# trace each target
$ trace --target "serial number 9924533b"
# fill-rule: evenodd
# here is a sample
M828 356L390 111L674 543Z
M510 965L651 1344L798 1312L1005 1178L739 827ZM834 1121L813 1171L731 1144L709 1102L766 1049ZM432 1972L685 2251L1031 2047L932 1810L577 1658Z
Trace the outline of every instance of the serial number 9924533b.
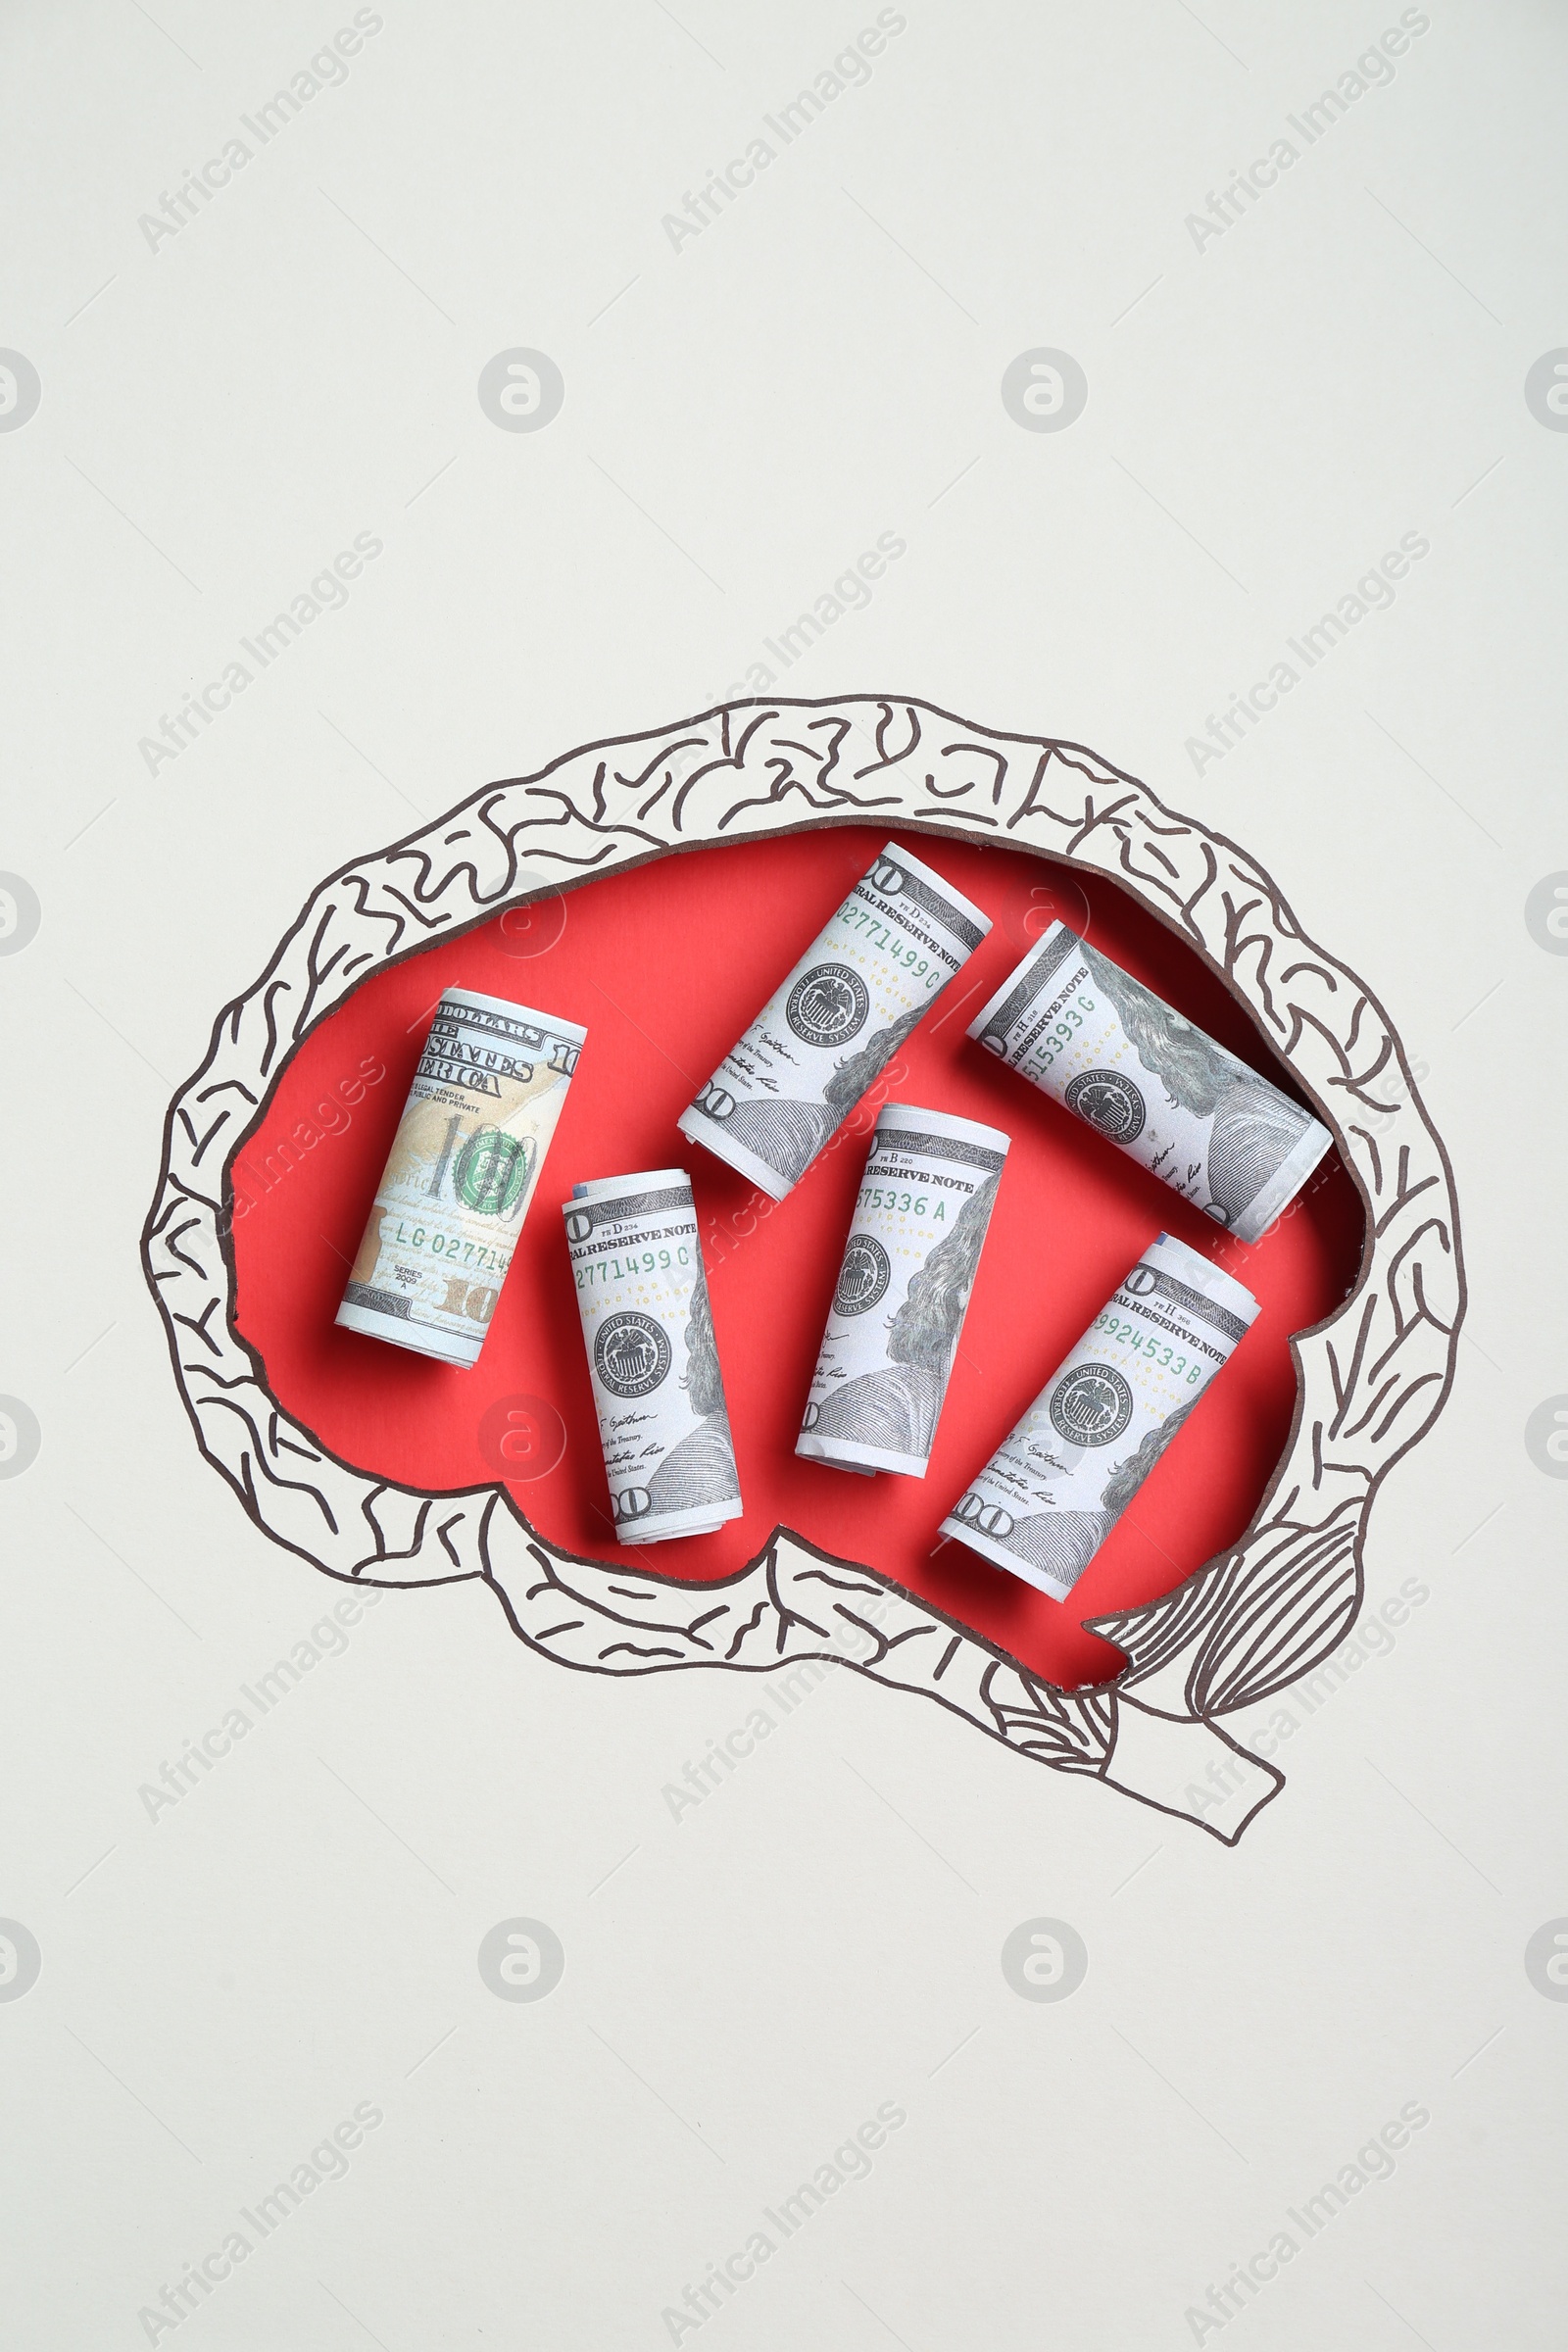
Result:
M1187 1355L1158 1339L1156 1335L1145 1332L1132 1322L1119 1318L1107 1309L1095 1319L1091 1329L1103 1332L1117 1344L1169 1369L1178 1377L1185 1376L1188 1385L1196 1385L1203 1369L1200 1363L1190 1366Z

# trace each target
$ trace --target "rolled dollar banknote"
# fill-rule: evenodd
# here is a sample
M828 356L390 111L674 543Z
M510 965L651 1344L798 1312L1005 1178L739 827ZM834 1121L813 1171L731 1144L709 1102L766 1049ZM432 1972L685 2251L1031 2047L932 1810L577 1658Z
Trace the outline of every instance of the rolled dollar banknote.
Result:
M924 1476L1009 1140L1002 1131L951 1114L891 1102L880 1110L796 1448L797 1455L849 1469Z
M1064 1600L1124 1509L1260 1310L1245 1287L1174 1237L1161 1234L1146 1252L940 1529L1056 1600Z
M682 1169L666 1169L576 1185L564 1212L617 1540L626 1545L709 1534L743 1511L689 1177Z
M970 1025L968 1034L1246 1243L1255 1242L1298 1194L1332 1144L1323 1124L1059 922L1054 922Z
M336 1319L336 1324L466 1369L476 1362L587 1032L570 1021L465 989L450 988L439 1002Z
M895 844L888 845L677 1122L682 1132L750 1178L776 1201L783 1200L992 926L988 917L939 875Z

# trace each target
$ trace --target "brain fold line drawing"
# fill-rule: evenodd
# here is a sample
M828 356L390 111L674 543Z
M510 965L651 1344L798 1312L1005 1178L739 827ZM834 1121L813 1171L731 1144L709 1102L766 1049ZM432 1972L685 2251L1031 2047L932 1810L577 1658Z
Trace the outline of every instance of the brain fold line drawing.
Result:
M253 987L218 1015L207 1059L172 1101L142 1256L198 1445L266 1535L333 1576L393 1586L485 1579L520 1642L557 1664L612 1676L700 1668L763 1673L817 1658L939 1703L1000 1744L1052 1769L1094 1778L1232 1843L1283 1783L1277 1768L1249 1754L1224 1725L1317 1667L1351 1629L1361 1600L1363 1542L1380 1481L1433 1424L1448 1395L1465 1295L1452 1173L1390 1022L1366 985L1304 935L1275 883L1234 844L1169 809L1143 785L1074 743L987 731L910 699L865 696L823 702L735 703L675 727L576 751L534 776L487 786L416 833L322 881ZM371 973L530 902L674 851L847 822L981 840L1111 876L1213 965L1330 1125L1366 1206L1367 1238L1358 1283L1338 1312L1292 1343L1299 1386L1294 1427L1269 1488L1243 1537L1161 1599L1094 1621L1129 1661L1114 1685L1064 1692L868 1565L830 1558L783 1528L728 1582L699 1586L561 1552L530 1528L503 1488L430 1494L375 1477L334 1457L270 1395L259 1360L236 1332L228 1173L296 1047Z

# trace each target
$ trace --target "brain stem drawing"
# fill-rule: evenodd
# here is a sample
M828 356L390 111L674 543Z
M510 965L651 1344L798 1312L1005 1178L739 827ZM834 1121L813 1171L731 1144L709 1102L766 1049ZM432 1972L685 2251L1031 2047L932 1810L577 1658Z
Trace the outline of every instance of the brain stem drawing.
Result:
M205 1062L170 1105L158 1191L143 1233L143 1259L199 1446L266 1535L334 1576L389 1586L485 1579L521 1642L557 1664L612 1676L700 1668L762 1674L817 1657L940 1705L1024 1759L1110 1787L1233 1843L1284 1780L1228 1735L1225 1722L1313 1671L1352 1628L1362 1597L1362 1544L1382 1478L1434 1424L1450 1387L1465 1292L1451 1170L1389 1021L1366 985L1303 935L1274 881L1234 844L1171 810L1137 781L1073 743L988 731L907 699L734 703L681 725L574 752L533 776L484 787L419 832L323 880L253 987L219 1014ZM989 841L1111 876L1215 967L1331 1128L1367 1207L1367 1240L1357 1286L1331 1319L1292 1343L1299 1391L1288 1447L1247 1533L1163 1598L1094 1622L1129 1661L1113 1684L1073 1693L1056 1688L868 1565L833 1559L783 1528L727 1583L699 1586L563 1553L532 1530L502 1487L434 1494L368 1474L329 1454L269 1393L262 1364L236 1331L229 1170L299 1042L371 973L543 895L663 854L837 822Z

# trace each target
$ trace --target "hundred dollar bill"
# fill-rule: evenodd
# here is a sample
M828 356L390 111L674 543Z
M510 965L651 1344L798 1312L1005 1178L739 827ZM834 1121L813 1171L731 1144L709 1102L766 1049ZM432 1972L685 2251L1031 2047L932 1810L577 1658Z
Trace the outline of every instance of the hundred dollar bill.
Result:
M1333 1143L1323 1124L1057 921L980 1012L967 1033L1244 1242L1254 1243L1300 1190Z
M454 987L441 997L335 1322L465 1369L477 1360L586 1033L569 1020Z
M775 1200L783 1200L992 926L989 918L939 875L898 846L890 843L767 1003L678 1123L682 1132L753 1180Z
M1057 1600L1064 1600L1128 1503L1260 1310L1245 1287L1175 1238L1162 1234L1146 1251L1042 1393L944 1522L941 1531Z
M564 1211L617 1540L626 1545L709 1534L743 1511L689 1177L677 1168L577 1184Z
M923 1477L1009 1141L1001 1131L950 1114L891 1102L880 1110L796 1448L797 1455L848 1469Z

